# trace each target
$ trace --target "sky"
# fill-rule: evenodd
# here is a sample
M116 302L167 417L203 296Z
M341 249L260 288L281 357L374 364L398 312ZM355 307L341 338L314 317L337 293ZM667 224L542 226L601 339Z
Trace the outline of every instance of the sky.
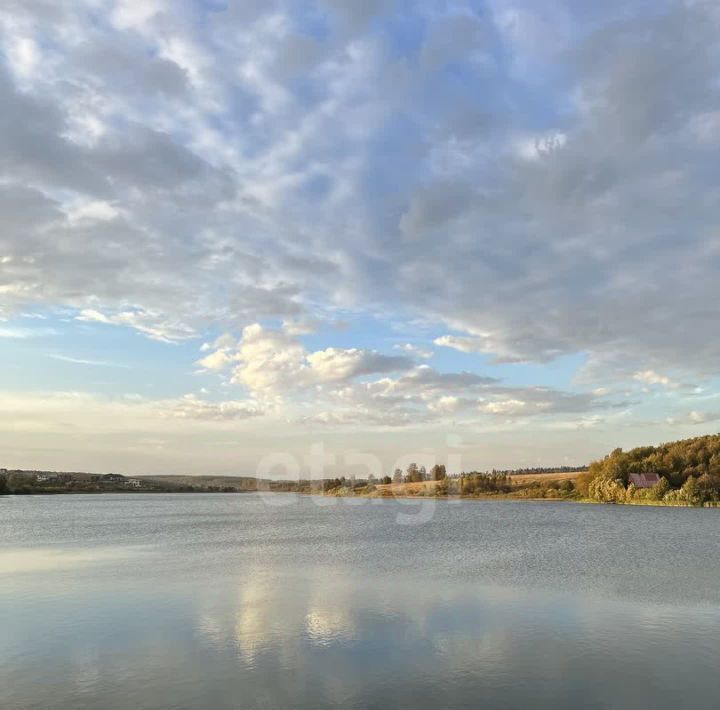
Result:
M405 462L448 462L451 470L583 464L612 450L716 432L720 426L720 5L714 0L544 0L431 1L367 0L3 0L0 17L0 467L150 473L306 475L320 451L329 473L362 472L373 456L384 473Z

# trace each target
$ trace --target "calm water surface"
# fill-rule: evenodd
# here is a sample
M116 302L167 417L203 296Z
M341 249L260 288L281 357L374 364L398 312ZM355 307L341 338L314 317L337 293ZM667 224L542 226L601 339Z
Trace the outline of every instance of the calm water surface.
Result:
M0 709L22 709L321 708L708 708L720 708L720 511L537 503L432 501L425 512L413 501L326 500L278 494L271 505L260 495L131 495L0 498ZM421 514L431 522L407 526Z

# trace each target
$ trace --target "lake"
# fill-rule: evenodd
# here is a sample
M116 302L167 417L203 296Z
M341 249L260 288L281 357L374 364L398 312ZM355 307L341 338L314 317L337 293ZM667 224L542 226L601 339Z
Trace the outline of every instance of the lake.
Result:
M499 501L405 501L218 494L177 495L119 494L0 497L0 708L205 709L214 708L553 708L713 708L720 707L720 510L608 506Z

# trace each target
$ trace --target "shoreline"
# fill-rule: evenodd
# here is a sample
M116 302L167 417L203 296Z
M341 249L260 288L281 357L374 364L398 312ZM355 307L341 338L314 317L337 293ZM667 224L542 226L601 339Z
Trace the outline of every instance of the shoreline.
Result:
M68 491L44 491L0 494L0 501L4 498L21 498L43 496L53 497L69 495L92 496L141 495L175 495L179 496L206 495L226 496L235 494L242 495L257 493L269 494L292 494L309 497L348 499L389 500L408 500L423 501L427 500L452 501L472 501L481 502L486 501L542 503L564 503L586 505L609 506L658 507L683 508L720 508L720 502L705 502L697 505L678 501L634 501L618 502L600 501L587 498L553 497L548 498L505 495L444 495L418 495L408 494L376 495L369 493L340 494L304 491L270 491L266 490L220 491L125 490L91 491L86 490Z
M474 495L418 495L408 494L376 495L372 493L338 494L331 493L301 492L299 495L346 499L359 498L365 499L390 500L396 499L421 501L426 500L445 500L518 502L565 503L586 505L613 506L669 507L688 508L720 508L720 502L708 502L697 505L677 501L673 502L657 501L636 501L618 502L600 501L589 498L555 497L529 497L509 495L486 495L482 496Z

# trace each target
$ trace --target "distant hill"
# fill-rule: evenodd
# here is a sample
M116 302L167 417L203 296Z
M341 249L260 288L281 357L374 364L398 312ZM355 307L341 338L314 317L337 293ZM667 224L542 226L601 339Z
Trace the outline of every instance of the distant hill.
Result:
M311 490L308 482L273 481L246 476L190 475L159 475L127 476L115 473L62 472L56 471L5 469L0 467L0 494L9 492L21 494L44 493L156 492L211 492L242 493L260 490L282 491Z
M167 486L190 486L202 488L217 488L232 487L241 490L257 490L257 479L249 476L228 476L206 475L148 475L146 476L136 476L141 480L155 483Z
M249 477L194 476L127 476L115 473L59 472L57 471L4 469L0 468L0 493L8 492L21 494L40 493L144 492L244 492L257 490L258 485L256 479Z

